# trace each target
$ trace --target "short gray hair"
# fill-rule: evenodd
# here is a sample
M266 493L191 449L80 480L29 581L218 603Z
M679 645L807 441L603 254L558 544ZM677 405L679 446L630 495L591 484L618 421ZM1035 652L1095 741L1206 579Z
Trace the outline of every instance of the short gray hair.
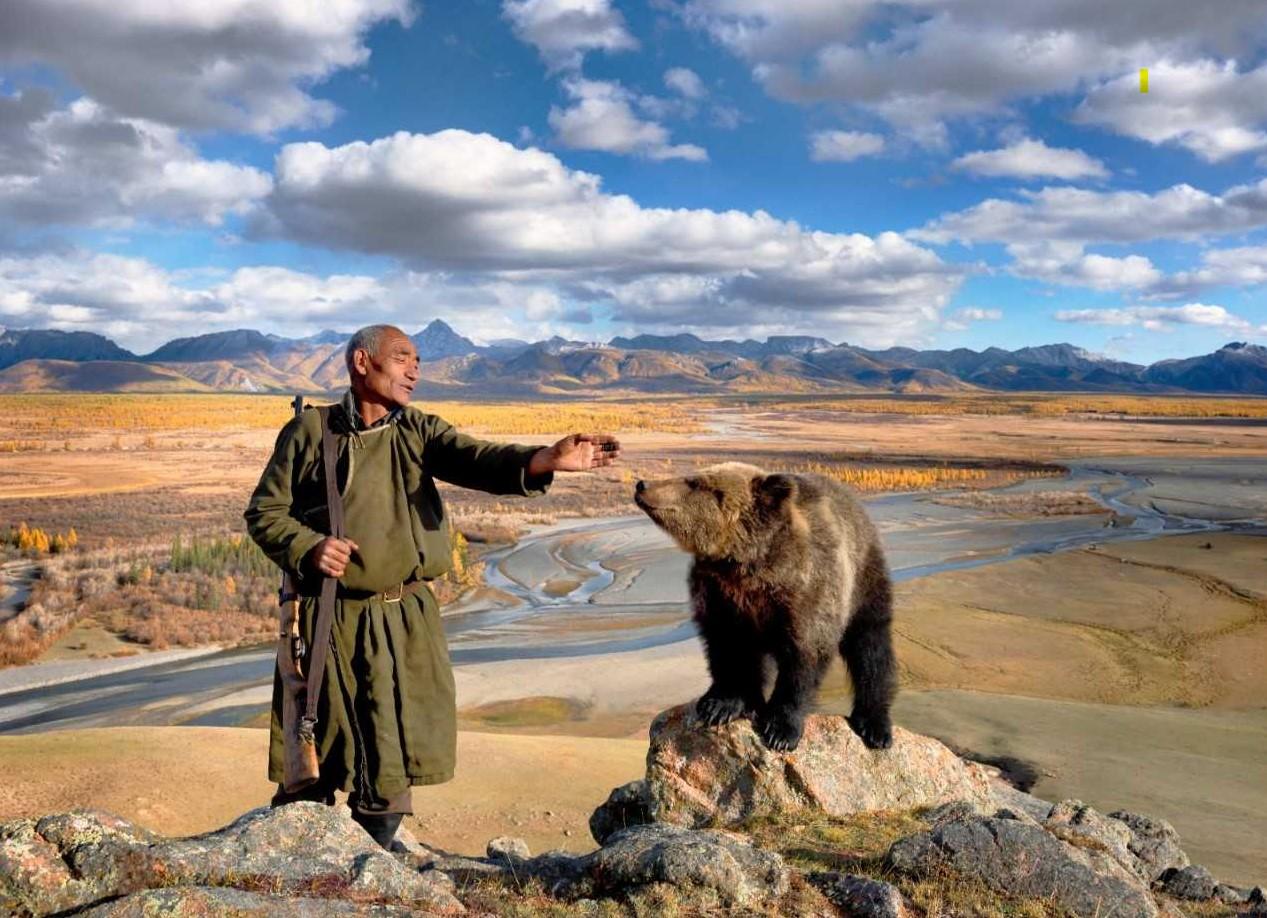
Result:
M365 350L373 359L378 357L383 337L391 332L403 335L403 331L393 325L378 324L364 327L354 332L346 347L345 354L345 362L350 377L353 373L353 359L357 350Z

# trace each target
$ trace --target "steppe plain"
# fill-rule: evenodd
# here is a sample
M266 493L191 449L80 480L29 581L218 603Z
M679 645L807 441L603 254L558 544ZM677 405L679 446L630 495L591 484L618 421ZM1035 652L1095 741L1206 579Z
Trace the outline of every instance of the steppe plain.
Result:
M702 691L708 679L683 609L685 559L647 533L630 501L633 482L733 458L781 468L835 470L869 490L899 576L895 631L903 685L897 720L1001 767L1045 799L1074 796L1103 809L1130 808L1170 819L1192 854L1229 882L1263 882L1267 869L1267 588L1267 402L1196 400L1185 410L1160 398L1067 397L645 399L501 406L443 405L437 412L489 438L545 443L573 429L613 428L626 448L622 467L592 476L561 477L548 497L530 502L446 490L446 499L485 567L446 608L457 668L461 724L458 779L448 785L416 790L414 829L421 839L451 850L477 853L494 834L519 834L535 847L591 848L585 820L611 787L640 776L651 716ZM0 534L21 521L52 533L76 529L80 545L61 560L107 557L122 580L146 556L158 567L173 538L240 532L242 510L288 409L279 397L24 397L0 400ZM109 809L168 833L207 830L266 800L263 680L42 724L21 717L40 708L35 686L183 654L140 642L107 614L81 616L29 665L0 670L0 820L85 805ZM847 679L831 673L819 704L824 711L848 711ZM0 622L14 615L28 585L11 562ZM531 617L514 617L529 593L542 601ZM210 653L186 660L191 669L218 658ZM236 651L266 661L268 647ZM272 611L260 593L262 632ZM887 498L888 487L916 491Z

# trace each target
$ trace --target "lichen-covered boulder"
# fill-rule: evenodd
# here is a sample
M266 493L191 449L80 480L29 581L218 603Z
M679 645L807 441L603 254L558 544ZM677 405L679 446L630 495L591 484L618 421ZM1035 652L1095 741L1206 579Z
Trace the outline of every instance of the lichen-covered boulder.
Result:
M77 908L144 887L147 862L142 853L158 839L151 832L108 813L87 810L35 819L22 819L0 825L0 914L43 915Z
M909 914L898 889L890 884L873 878L833 872L817 872L809 875L808 880L850 918L905 918Z
M312 897L368 904L398 904L436 912L460 913L464 909L450 892L441 873L415 871L381 848L341 809L313 803L298 803L278 808L253 810L221 830L187 838L164 839L108 814L88 811L54 815L40 820L22 820L0 826L0 913L39 916L80 908L150 889L180 887L220 887L294 898Z
M1180 846L1180 836L1171 825L1164 820L1125 811L1115 811L1108 814L1109 818L1119 821L1129 829L1132 836L1129 846L1130 850L1148 870L1148 879L1155 880L1169 869L1180 869L1189 865L1190 860Z
M1167 871L1160 880L1161 890L1175 898L1194 901L1205 901L1214 898L1218 884L1216 880L1205 867L1198 865L1191 865L1186 867Z
M1146 881L1152 881L1151 867L1143 863L1129 848L1133 838L1131 830L1121 821L1107 817L1078 800L1065 800L1056 804L1043 824L1050 831L1059 838L1077 845L1097 847L1114 857L1119 863Z
M646 776L650 814L654 821L692 827L737 824L751 818L811 809L834 817L875 810L905 810L962 800L985 812L993 812L990 780L985 767L964 761L938 741L896 727L891 749L873 751L865 746L842 717L822 715L808 716L800 745L794 752L774 752L765 747L746 719L718 728L707 726L695 716L693 705L684 705L662 712L652 724Z
M1157 918L1158 908L1145 884L1111 855L1096 848L1082 848L1061 840L1044 828L1027 820L981 818L948 820L932 830L901 839L890 848L886 861L893 870L918 876L937 876L948 870L980 880L997 891L1011 896L1047 899L1071 915L1099 918L1109 913L1118 918Z
M413 908L385 905L370 905L335 899L300 898L282 897L228 888L206 887L176 887L178 888L145 890L75 913L75 918L187 918L416 918L427 913Z
M619 830L633 826L651 823L650 802L646 780L635 780L612 790L607 800L594 810L589 820L589 827L593 838L600 845L604 844L609 837Z
M486 856L491 860L501 860L512 863L528 859L531 855L529 846L522 838L510 836L499 836L489 840L486 846Z
M778 899L787 892L789 881L788 871L780 855L754 847L744 836L718 830L693 830L667 825L645 825L622 830L610 838L607 845L587 857L587 869L595 893L608 895L629 892L650 884L664 883L676 886L704 888L714 891L724 903L734 906L752 906Z

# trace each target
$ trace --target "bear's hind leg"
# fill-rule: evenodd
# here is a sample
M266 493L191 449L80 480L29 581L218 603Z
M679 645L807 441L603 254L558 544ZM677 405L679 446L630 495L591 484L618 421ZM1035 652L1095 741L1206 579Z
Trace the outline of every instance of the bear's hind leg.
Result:
M703 633L712 684L706 693L697 701L696 712L700 719L710 726L721 726L743 717L752 717L762 704L763 653L757 652L753 638L741 630L724 633Z
M796 749L802 737L805 718L817 697L817 692L830 662L830 652L808 657L794 646L777 654L778 674L770 699L762 709L754 725L764 744L774 751L790 751Z
M896 690L896 667L891 637L892 600L889 576L877 550L873 549L865 574L867 580L863 599L853 616L840 643L840 651L848 670L854 689L853 711L848 719L852 728L870 749L884 749L892 745L892 728L890 710Z

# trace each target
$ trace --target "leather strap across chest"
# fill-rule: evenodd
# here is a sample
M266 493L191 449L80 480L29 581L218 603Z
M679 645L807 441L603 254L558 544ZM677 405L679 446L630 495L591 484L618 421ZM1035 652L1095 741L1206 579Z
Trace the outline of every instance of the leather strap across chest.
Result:
M313 732L317 719L317 705L330 643L338 586L337 578L325 576L322 581L318 604L318 613L314 631L314 643L307 676L306 708L300 731ZM342 539L344 535L344 508L338 488L337 463L337 443L330 425L330 406L318 407L321 423L321 449L331 538Z

